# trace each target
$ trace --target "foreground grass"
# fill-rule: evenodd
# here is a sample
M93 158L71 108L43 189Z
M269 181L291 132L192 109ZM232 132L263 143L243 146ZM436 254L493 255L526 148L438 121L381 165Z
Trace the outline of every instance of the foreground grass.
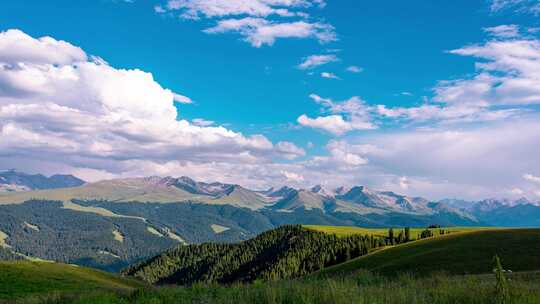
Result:
M49 262L32 262L26 261L6 262L0 261L0 303L7 300L53 292L58 293L74 293L110 291L125 293L131 292L144 285L136 281L124 279L112 274L83 267Z
M140 290L128 296L122 296L112 293L101 293L83 296L66 296L50 295L46 297L27 299L16 303L27 304L53 303L104 304L189 304L193 303L238 304L276 304L280 303L331 304L363 304L390 304L407 303L430 304L470 303L479 304L495 304L495 280L493 275L465 276L450 276L442 274L433 275L423 278L415 278L406 274L391 279L366 272L358 272L342 278L301 280L264 283L260 282L249 285L219 286L168 287ZM527 304L540 303L540 275L535 273L513 275L510 281L510 297L506 304L521 303Z

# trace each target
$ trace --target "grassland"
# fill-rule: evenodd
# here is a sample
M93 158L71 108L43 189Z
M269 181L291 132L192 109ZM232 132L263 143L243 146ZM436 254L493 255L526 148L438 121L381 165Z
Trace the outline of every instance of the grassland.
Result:
M250 303L267 304L289 303L336 304L354 303L387 304L409 303L426 304L455 304L459 303L494 304L497 295L495 277L492 272L494 254L500 255L504 268L514 271L506 274L510 279L508 283L510 295L506 300L505 304L540 304L540 229L468 229L454 228L453 233L386 248L343 264L328 268L311 276L294 280L272 281L257 281L253 284L215 285L196 285L189 287L153 287L98 271L54 263L0 263L0 299L16 299L19 304L62 304L67 303L90 304L147 304L181 304L185 303L246 304ZM326 231L343 235L357 231L365 235L366 229L358 228L348 230L326 227ZM378 230L368 229L373 234Z
M10 247L6 242L6 241L8 237L8 235L2 231L0 231L0 247L6 248L10 248Z
M387 237L388 235L389 228L371 228L340 226L331 226L309 225L304 225L304 227L317 231L333 234L340 236L347 236L356 234L367 235L371 235L381 237ZM452 233L460 233L477 231L486 230L494 230L498 228L482 227L444 227L442 228L436 228L430 229L433 233L434 236L439 236L441 230ZM418 239L421 232L427 229L425 228L411 228L410 230L411 238ZM396 236L403 228L394 228Z
M212 304L351 304L400 304L404 303L427 304L495 304L496 294L494 275L460 276L450 276L443 274L437 274L422 278L415 278L406 274L391 278L380 276L367 272L358 272L345 277L336 278L269 282L258 282L250 285L216 286L197 285L190 287L166 287L141 289L129 295L107 292L79 295L49 295L38 299L24 300L17 303L24 304L61 304L66 303L89 304L199 304L205 303ZM534 273L513 274L509 283L510 294L505 304L540 304L540 274Z
M92 269L63 264L48 262L34 262L26 261L6 262L0 261L0 304L3 301L36 295L55 293L87 293L109 291L128 293L143 285L137 281L124 279L115 275Z
M482 230L456 233L412 242L384 249L322 271L317 275L334 276L357 271L363 269L382 274L394 275L401 272L407 272L419 275L439 271L443 271L453 274L474 274L489 273L491 269L491 262L494 255L500 256L506 268L513 271L531 271L540 270L540 229L501 229L497 230Z

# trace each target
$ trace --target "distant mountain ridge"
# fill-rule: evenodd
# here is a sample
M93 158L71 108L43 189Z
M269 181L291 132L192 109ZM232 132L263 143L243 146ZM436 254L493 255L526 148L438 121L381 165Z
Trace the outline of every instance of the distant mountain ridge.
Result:
M55 189L81 186L86 182L72 175L54 175L49 177L39 174L35 174L33 175L20 172L13 170L8 170L4 171L0 171L0 192L4 192L27 191L32 190Z
M227 205L254 210L270 209L282 212L292 212L296 210L318 210L324 214L336 213L373 214L395 214L421 216L448 215L479 224L483 215L496 209L539 204L531 202L524 198L515 201L489 199L477 202L453 199L432 201L419 197L411 197L388 191L376 191L364 186L342 187L331 190L319 185L306 189L297 189L287 186L276 189L272 188L265 191L254 191L235 184L198 182L186 176L177 178L156 176L107 180L85 184L82 180L70 175L55 175L48 178L42 175L30 175L11 170L0 172L0 185L11 185L17 193L0 195L0 203L21 203L32 198L51 200L68 201L75 199L81 200L102 200L120 202L157 202L168 203L188 201L213 205Z
M12 171L2 176L3 185L19 188L10 192L0 193L0 248L14 256L27 256L110 270L116 270L129 264L153 256L166 249L177 245L216 242L225 243L245 240L267 230L288 224L376 227L424 227L434 224L445 226L475 226L540 227L540 206L525 200L487 200L476 202L453 200L433 201L419 197L412 197L388 191L377 191L364 186L346 187L331 190L321 185L305 189L296 189L288 186L262 191L254 191L236 184L199 182L188 177L160 177L156 176L107 180L87 184L68 176L44 177L28 175ZM42 182L43 178L54 181L53 185ZM59 179L67 188L53 188L60 186Z

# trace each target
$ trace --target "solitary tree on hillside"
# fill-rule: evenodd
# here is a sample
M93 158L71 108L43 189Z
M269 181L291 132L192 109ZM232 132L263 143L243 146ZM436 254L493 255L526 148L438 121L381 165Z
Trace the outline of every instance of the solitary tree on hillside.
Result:
M393 228L390 228L388 234L388 236L390 240L390 244L393 245L394 245L394 232Z

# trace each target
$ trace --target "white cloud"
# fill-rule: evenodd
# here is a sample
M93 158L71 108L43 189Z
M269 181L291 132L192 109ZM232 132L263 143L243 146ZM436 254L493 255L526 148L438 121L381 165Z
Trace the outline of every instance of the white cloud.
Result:
M214 125L215 123L214 121L208 120L201 118L196 118L192 120L192 123L197 126L202 127L206 127Z
M161 165L172 161L189 162L194 165L203 162L212 162L228 164L268 163L277 158L291 159L306 153L291 143L282 142L275 145L262 135L247 136L221 127L208 126L208 121L202 120L191 123L186 120L177 120L178 114L174 101L187 102L187 98L162 87L154 80L152 74L139 70L117 69L107 64L103 60L93 61L79 48L68 43L49 38L35 39L19 31L0 32L0 110L0 163L21 166L39 161L39 167L56 166L60 163L74 171L121 175L136 171L137 166L144 162L148 168L152 164L157 170ZM16 39L15 48L4 47Z
M377 129L376 125L372 123L369 111L370 107L366 106L363 100L356 96L342 102L335 102L328 98L323 98L315 94L309 94L311 99L322 106L322 111L333 114L334 115L323 116L312 118L309 117L305 114L301 115L297 120L298 123L303 126L324 130L338 136L340 136L351 131L358 130L366 130Z
M348 67L347 67L346 71L353 73L360 73L364 71L364 69L360 67L356 66L350 66Z
M483 45L474 45L451 51L452 54L477 58L483 61L476 64L479 73L474 78L442 83L437 89L437 100L454 104L471 104L480 106L501 105L523 105L540 103L540 40L516 40L490 41Z
M479 127L470 128L456 127L443 127L430 130L406 130L360 138L353 142L372 145L376 148L375 152L367 154L370 165L374 172L384 173L390 176L406 176L427 181L431 184L438 184L437 188L422 187L411 189L411 194L435 197L455 197L458 192L459 196L478 199L483 197L502 196L508 195L505 189L518 188L529 194L536 189L525 182L536 178L531 174L523 176L524 170L540 170L540 165L534 152L540 141L540 126L537 115L525 120L511 120L507 122L495 122Z
M24 63L41 64L41 63L65 65L80 61L86 61L88 58L86 54L81 48L74 46L67 42L60 40L56 40L47 36L35 39L19 30L13 29L0 33L0 62L13 64Z
M505 10L512 10L516 12L520 12L531 13L537 15L540 11L540 0L491 0L491 5L490 7L492 12L499 12Z
M266 17L270 15L275 15L289 17L297 14L291 10L308 8L314 6L324 7L324 1L296 0L252 0L248 1L242 0L214 0L210 1L206 0L169 0L162 8L168 11L179 11L182 18L191 19L198 19L202 17L209 18L236 16L240 16L244 15L258 17Z
M162 14L162 13L166 13L167 11L163 6L159 5L155 5L154 7L154 11L157 13Z
M319 184L329 184L333 186L354 185L353 181L357 178L357 174L361 174L360 168L365 168L369 162L366 156L377 152L377 148L373 146L360 144L351 144L343 140L330 140L326 146L328 152L328 156L316 156L304 162L299 163L302 169L296 169L306 176L306 181Z
M289 142L281 141L283 142L278 142L275 148L280 153L286 158L290 159L294 159L298 157L299 156L305 156L305 151L294 144Z
M534 197L539 184L529 182L523 178L523 172L540 172L540 165L534 152L540 143L540 121L537 114L527 119L491 122L482 126L468 127L442 126L429 129L418 129L410 128L391 131L387 130L340 140L331 140L326 147L328 156L316 156L303 162L296 163L294 172L301 173L305 180L304 184L325 183L331 186L365 185L376 189L389 190L410 195L438 199L456 197L473 200L494 197L520 196ZM511 189L521 189L519 193Z
M518 188L514 188L510 190L510 193L517 196L521 196L525 194L525 193L522 189Z
M359 166L367 164L368 160L363 156L370 153L372 147L368 145L350 145L343 141L332 140L328 143L327 148L331 156L335 162L343 164L350 166Z
M399 180L399 184L400 188L404 190L408 190L410 186L410 182L408 178L406 177L400 177Z
M524 174L523 177L525 180L536 183L540 183L540 177L538 176L537 176L530 174Z
M312 23L304 21L288 22L275 22L261 18L246 17L242 19L228 19L219 21L216 26L206 29L205 32L212 34L231 32L237 32L246 38L243 39L255 47L260 47L264 45L273 45L278 38L314 38L323 43L334 41L336 38L333 27L327 24L321 23Z
M335 102L328 98L323 98L315 94L311 94L309 97L315 102L322 106L321 110L334 115L323 116L312 118L309 117L305 114L301 115L297 120L300 125L324 130L333 134L339 136L351 131L358 130L366 130L377 129L376 125L372 123L369 111L370 107L366 106L363 100L356 96L342 102Z
M327 72L322 72L321 75L322 78L333 79L340 80L341 78L334 74L335 73Z
M191 104L193 103L192 99L186 96L180 94L174 93L173 92L174 100L177 102L184 104Z
M406 107L388 108L382 104L377 107L377 113L385 117L406 119L420 122L434 120L443 123L474 122L501 120L522 115L530 110L528 106L540 104L540 40L519 38L520 39L508 38L514 34L500 34L497 40L490 40L484 44L467 46L449 52L453 54L470 57L479 59L476 65L477 73L471 77L448 81L441 81L434 89L433 103L428 102L416 107Z
M254 47L260 47L264 45L273 45L278 38L316 38L320 43L324 43L336 40L336 35L332 26L325 23L309 21L310 16L307 10L315 7L324 8L325 2L321 0L216 0L209 1L205 0L169 0L165 4L155 6L154 10L159 13L178 12L181 19L198 20L202 18L217 20L217 25L203 30L207 33L214 34L232 32L238 33Z
M495 37L502 38L515 38L520 36L519 30L519 26L515 25L498 25L500 26L490 27L484 28L484 31Z
M332 62L336 62L340 60L339 59L336 55L330 54L328 55L312 55L305 58L304 58L302 63L298 65L298 68L303 70L312 69Z
M281 171L281 172L288 182L292 182L297 183L302 182L304 181L304 177L300 174L299 174L292 172L285 171Z
M371 123L367 122L359 121L345 121L341 115L332 115L313 118L308 117L307 115L303 114L297 120L298 123L303 126L324 130L338 136L342 135L348 132L355 130L360 130L373 129L374 127Z

